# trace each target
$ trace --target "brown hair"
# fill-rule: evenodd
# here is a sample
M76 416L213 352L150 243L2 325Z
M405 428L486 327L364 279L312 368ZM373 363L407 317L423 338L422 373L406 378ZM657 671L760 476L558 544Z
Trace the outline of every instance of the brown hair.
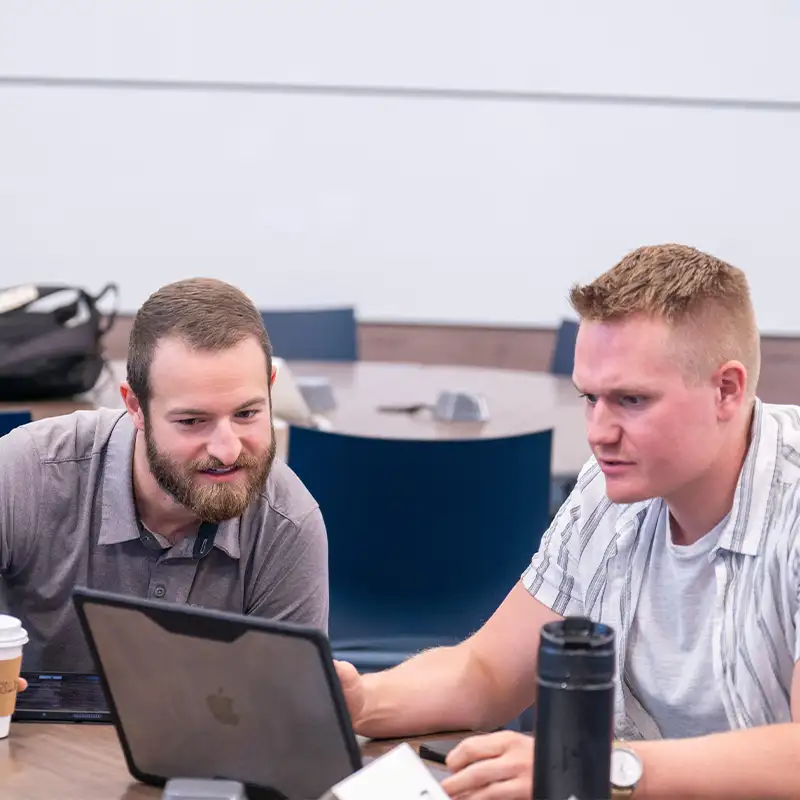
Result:
M640 248L628 254L612 268L587 285L574 285L570 293L570 303L583 321L619 321L634 315L645 315L663 320L675 329L681 329L689 334L694 364L699 373L733 359L740 361L746 368L748 376L748 394L754 395L760 371L760 338L747 280L741 270L715 257L685 245L665 244Z
M172 283L162 287L149 297L136 314L129 339L127 365L127 381L146 413L151 391L149 372L157 344L164 338L173 337L182 340L192 348L203 351L218 351L230 348L249 337L255 337L265 353L267 374L272 372L272 348L260 313L250 299L238 288L219 280L207 278L193 278Z

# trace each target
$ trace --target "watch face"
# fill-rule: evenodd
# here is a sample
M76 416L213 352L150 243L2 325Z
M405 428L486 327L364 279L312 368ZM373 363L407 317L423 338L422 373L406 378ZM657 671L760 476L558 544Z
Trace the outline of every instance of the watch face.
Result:
M641 777L643 769L641 762L638 756L630 750L621 748L615 748L612 752L611 773L611 781L614 786L622 788L632 787L636 785Z

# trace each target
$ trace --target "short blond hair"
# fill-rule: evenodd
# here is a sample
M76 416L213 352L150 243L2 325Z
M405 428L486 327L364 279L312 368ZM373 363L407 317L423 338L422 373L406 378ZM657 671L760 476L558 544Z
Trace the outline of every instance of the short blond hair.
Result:
M747 394L755 395L760 371L760 338L747 280L742 270L699 250L681 244L665 244L638 248L624 257L620 262L589 284L573 286L570 293L571 305L582 320L606 322L641 315L661 319L675 329L688 333L695 368L701 374L713 370L728 360L738 360L745 366L748 376Z

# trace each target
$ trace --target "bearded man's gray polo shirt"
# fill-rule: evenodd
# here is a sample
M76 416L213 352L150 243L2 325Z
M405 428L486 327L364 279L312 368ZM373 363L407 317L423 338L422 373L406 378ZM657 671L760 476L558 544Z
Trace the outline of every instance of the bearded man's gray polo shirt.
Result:
M212 549L200 559L193 558L194 535L162 550L151 536L149 546L143 540L132 497L132 458L135 429L126 412L101 408L42 420L20 427L0 439L0 610L21 618L31 637L23 655L23 669L34 671L91 671L95 669L72 605L71 590L77 584L110 591L305 624L327 631L328 607L327 537L319 506L288 465L276 459L261 496L240 517L220 524Z

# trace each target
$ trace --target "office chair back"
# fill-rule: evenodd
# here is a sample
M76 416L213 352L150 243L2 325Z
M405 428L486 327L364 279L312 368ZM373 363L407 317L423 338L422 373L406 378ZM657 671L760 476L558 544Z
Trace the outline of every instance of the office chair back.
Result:
M433 643L457 642L475 631L497 608L529 562L548 523L548 493L552 434L551 430L499 439L413 441L359 437L293 427L289 436L289 464L319 502L328 532L331 604L329 631L335 650L371 638L400 653Z
M338 308L334 309L262 311L262 318L272 344L274 354L286 360L356 361L358 356L356 316L354 308Z
M5 435L15 428L28 423L32 421L32 416L30 412L24 411L0 411L0 436Z
M551 358L550 373L557 375L562 375L571 377L573 372L575 347L578 330L578 323L571 320L562 320L557 335Z

